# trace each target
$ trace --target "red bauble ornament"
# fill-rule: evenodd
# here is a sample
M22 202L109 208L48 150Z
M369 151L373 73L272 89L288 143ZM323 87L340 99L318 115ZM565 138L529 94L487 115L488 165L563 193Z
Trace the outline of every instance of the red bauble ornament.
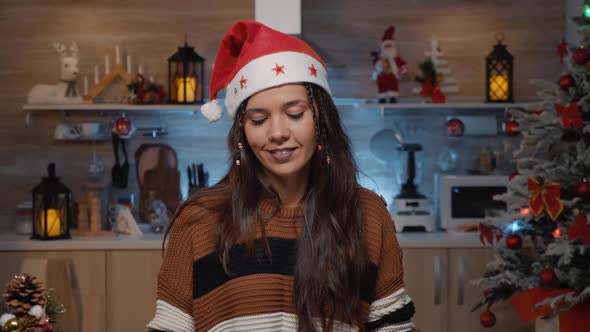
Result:
M465 128L464 123L460 120L456 118L452 118L447 121L447 129L448 135L455 137L458 137L463 136Z
M577 195L581 198L586 202L590 201L590 182L585 177L582 182L580 182L577 186Z
M504 129L505 133L509 136L515 136L519 135L520 131L519 124L518 122L514 120L511 120L505 123L504 124Z
M579 47L573 52L572 59L576 65L583 65L587 63L590 58L590 53L587 48Z
M132 124L130 120L123 114L121 117L116 120L113 126L113 132L119 136L128 136L131 132L132 128Z
M521 237L520 236L515 234L510 234L506 239L506 247L512 250L517 250L521 248L522 246L523 241Z
M542 270L539 276L541 281L545 286L549 286L553 284L557 281L557 277L553 269L549 268L544 268L546 269Z
M559 80L559 84L560 88L564 90L568 90L570 87L574 86L575 80L574 82L574 78L571 75L567 74L562 76L561 76Z
M496 318L494 314L492 312L488 311L485 311L480 314L480 324L485 327L493 327L496 323Z

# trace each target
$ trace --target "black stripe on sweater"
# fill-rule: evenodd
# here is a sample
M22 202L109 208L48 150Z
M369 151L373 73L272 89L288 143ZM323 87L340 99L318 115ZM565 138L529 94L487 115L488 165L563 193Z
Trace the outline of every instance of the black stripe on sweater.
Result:
M409 302L401 308L390 313L389 313L375 321L365 323L365 327L367 331L372 331L384 327L391 325L394 325L407 322L411 320L415 313L415 308L413 302Z
M228 268L231 274L226 274L217 254L213 253L203 257L193 263L193 299L200 297L234 279L255 274L275 274L287 276L292 276L296 259L297 240L277 238L268 238L272 259L268 258L265 252L263 239L255 239L255 255L247 255L247 248L241 244L230 248ZM360 283L361 291L361 300L368 302L372 299L376 283L377 267L373 264L369 264L368 268Z

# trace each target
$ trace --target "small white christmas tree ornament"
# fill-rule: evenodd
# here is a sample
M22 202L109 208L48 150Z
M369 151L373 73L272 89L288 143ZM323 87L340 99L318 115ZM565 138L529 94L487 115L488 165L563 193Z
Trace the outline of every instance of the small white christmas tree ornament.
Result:
M440 91L445 94L452 93L457 93L460 91L457 80L452 75L452 71L448 64L448 62L445 58L445 53L441 50L439 39L433 35L430 39L430 49L424 52L424 55L433 63L435 71L441 78L438 84ZM418 95L423 87L415 87L412 91Z

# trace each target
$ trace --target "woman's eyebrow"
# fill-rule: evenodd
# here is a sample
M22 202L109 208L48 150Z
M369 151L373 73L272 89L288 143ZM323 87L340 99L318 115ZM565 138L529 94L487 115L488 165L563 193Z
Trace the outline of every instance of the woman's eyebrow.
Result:
M256 114L261 113L265 114L269 112L266 109L262 108L249 108L247 109L246 110L246 114Z
M294 99L296 100L289 101L284 104L283 105L283 109L287 109L287 108L301 104L308 104L308 100L300 99Z

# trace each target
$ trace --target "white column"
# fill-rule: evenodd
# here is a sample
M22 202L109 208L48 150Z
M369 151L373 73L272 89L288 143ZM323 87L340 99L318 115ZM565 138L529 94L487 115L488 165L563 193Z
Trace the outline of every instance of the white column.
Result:
M572 18L578 16L582 16L582 9L584 4L584 0L566 0L565 5L565 37L568 44L576 47L580 44L581 40L581 36L577 32L577 26L575 22L573 22Z

